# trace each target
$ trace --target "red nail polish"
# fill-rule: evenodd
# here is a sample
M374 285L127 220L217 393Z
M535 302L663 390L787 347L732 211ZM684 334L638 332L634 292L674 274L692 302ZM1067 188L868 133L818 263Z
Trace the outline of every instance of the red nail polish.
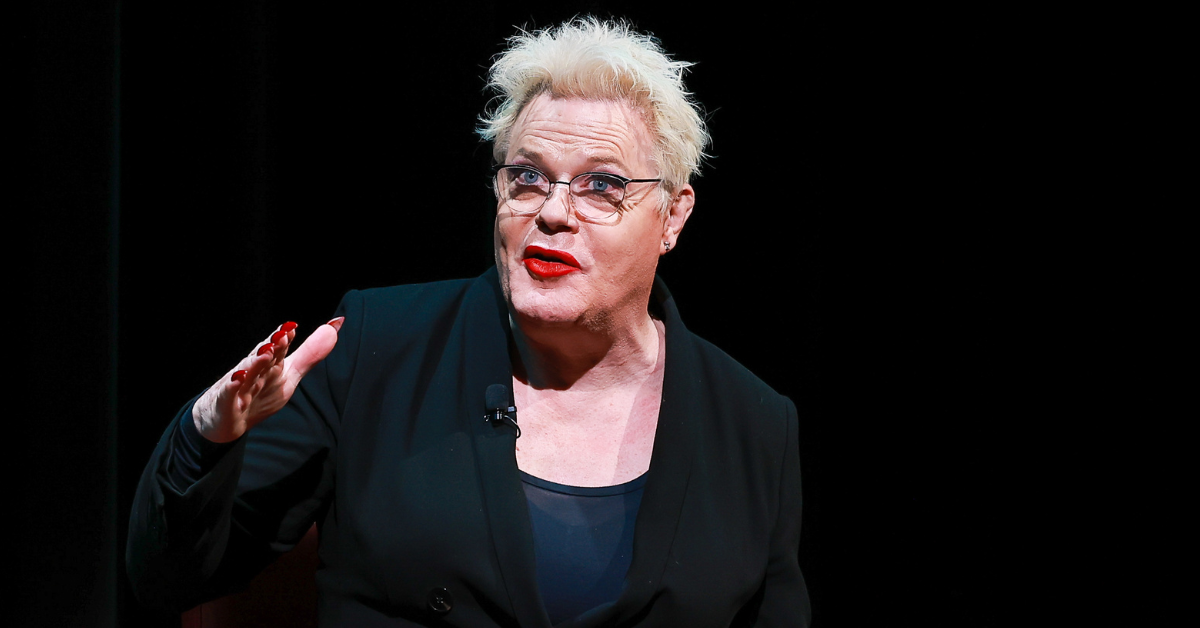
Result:
M285 332L289 332L295 329L298 325L294 322L289 321L284 323L281 327L281 331Z
M259 348L256 355L260 356L270 352L273 352L274 346L272 343L266 343Z
M270 339L272 344L278 344L287 334L287 330L283 330L281 329L273 334Z
M247 370L239 370L231 375L231 381L236 382L241 382L245 380L247 375Z
M336 330L340 330L341 326L345 319L345 317L338 317L333 319L325 324L332 326Z

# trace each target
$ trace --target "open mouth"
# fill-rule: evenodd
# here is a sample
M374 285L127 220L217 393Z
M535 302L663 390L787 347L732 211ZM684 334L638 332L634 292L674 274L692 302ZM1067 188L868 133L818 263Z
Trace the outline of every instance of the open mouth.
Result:
M557 251L531 245L525 249L522 262L533 275L543 278L562 276L580 270L579 262L567 252Z

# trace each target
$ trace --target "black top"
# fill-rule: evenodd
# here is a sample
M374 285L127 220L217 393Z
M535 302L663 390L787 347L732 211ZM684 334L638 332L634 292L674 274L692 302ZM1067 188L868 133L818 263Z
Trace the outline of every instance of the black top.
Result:
M647 474L620 485L600 487L575 487L555 483L521 472L524 490L528 503L533 534L538 586L551 623L556 624L576 617L591 609L615 601L619 595L632 558L634 528Z

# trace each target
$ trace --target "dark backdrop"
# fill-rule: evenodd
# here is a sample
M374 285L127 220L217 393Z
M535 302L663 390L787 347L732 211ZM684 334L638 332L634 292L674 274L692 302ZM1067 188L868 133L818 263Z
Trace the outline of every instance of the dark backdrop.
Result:
M24 185L22 288L33 305L14 316L11 333L28 344L21 383L16 522L24 532L15 559L25 576L16 592L18 625L171 625L138 606L127 589L122 557L130 499L143 463L175 411L284 320L297 320L303 334L328 318L347 289L479 275L491 264L489 151L472 133L486 100L482 76L514 25L546 26L581 12L629 16L679 58L696 62L688 82L709 115L714 155L695 184L698 205L677 247L660 266L689 326L798 402L806 508L801 557L820 626L998 626L1030 612L1050 588L1042 546L1047 496L1038 477L1045 418L1028 401L1052 384L1037 364L1055 360L1054 351L1034 353L1030 333L1048 313L1031 272L1043 259L1037 205L1065 143L1062 58L1040 16L988 9L856 11L806 4L785 10L650 8L635 2L565 2L547 10L510 2L436 3L415 9L402 3L42 3L17 39L34 143L15 171Z

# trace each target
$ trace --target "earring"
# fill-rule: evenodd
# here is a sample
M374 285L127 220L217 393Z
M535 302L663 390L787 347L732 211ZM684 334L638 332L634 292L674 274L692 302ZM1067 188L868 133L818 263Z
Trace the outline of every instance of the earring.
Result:
M671 247L671 245L668 240L663 242L666 251L669 251Z

